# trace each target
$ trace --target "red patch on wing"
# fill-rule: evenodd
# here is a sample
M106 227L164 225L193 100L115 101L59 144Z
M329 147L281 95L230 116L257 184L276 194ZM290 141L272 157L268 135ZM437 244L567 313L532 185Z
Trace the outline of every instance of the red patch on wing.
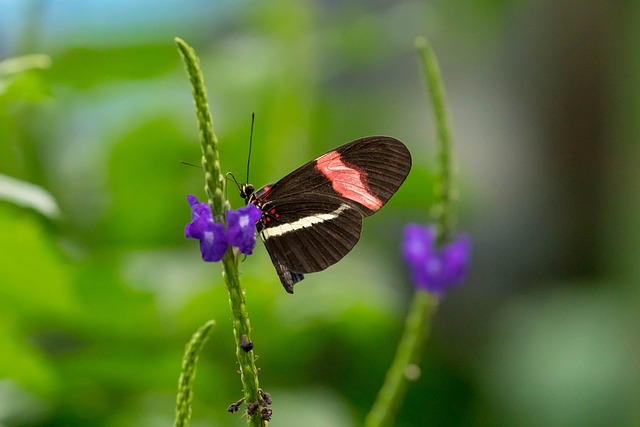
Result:
M366 172L351 167L342 162L340 155L337 151L332 151L316 159L316 167L321 173L331 181L333 189L339 194L346 198L354 201L374 211L379 209L382 205L381 201L369 191L366 181Z
M271 187L272 186L268 185L261 188L254 193L254 198L253 202L256 203L264 198L271 189Z

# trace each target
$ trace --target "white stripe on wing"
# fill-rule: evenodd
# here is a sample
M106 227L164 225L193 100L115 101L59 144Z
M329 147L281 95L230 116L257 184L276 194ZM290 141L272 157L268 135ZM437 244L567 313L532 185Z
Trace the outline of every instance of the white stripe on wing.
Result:
M261 237L266 240L272 237L278 237L290 232L305 228L311 227L315 224L329 221L338 217L341 213L350 208L350 206L346 204L342 204L337 209L329 213L319 214L301 218L291 223L286 223L276 226L266 228L261 231Z

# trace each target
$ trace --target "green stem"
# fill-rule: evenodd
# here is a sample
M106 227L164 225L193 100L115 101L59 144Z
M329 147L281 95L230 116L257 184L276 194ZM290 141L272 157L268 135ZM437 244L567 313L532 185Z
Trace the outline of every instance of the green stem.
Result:
M436 121L438 141L438 158L437 163L439 168L435 191L436 203L434 211L438 231L437 244L441 245L451 240L454 223L454 191L452 179L453 172L452 161L452 150L449 115L445 103L445 91L438 62L433 50L424 37L418 37L415 42L418 52Z
M200 134L202 153L202 164L205 175L205 189L214 217L224 219L225 210L229 204L225 196L224 186L225 182L221 173L220 163L217 145L218 141L213 131L213 124L207 101L206 91L198 58L192 48L180 38L175 39L181 54L192 85ZM262 403L262 398L259 392L259 384L255 360L254 351L244 351L241 347L243 334L250 341L251 329L246 305L245 296L240 284L238 270L238 255L229 247L223 258L223 274L229 296L237 355L244 392L244 400L247 404ZM247 417L249 426L266 426L267 422L263 420L259 410Z
M185 427L189 425L192 410L193 388L193 384L195 377L198 358L201 351L209 336L211 330L215 322L210 320L197 331L192 337L191 341L187 344L182 364L182 369L179 381L176 409L176 418L174 423L174 427Z
M438 305L437 296L418 290L415 295L406 320L405 329L394 359L388 371L383 385L365 422L366 427L388 426L393 424L393 419L406 393L409 379L414 378L409 375L412 371L419 372L418 366L424 342L430 331L430 320ZM444 102L445 92L437 59L426 39L419 37L415 43L424 73L424 77L429 93L436 120L438 139L438 174L436 182L436 198L435 221L437 225L437 244L441 245L449 241L453 233L454 212L453 207L452 158L452 148L448 113Z
M408 381L417 379L419 375L419 362L424 341L430 330L430 319L437 306L438 298L423 291L418 291L414 296L411 308L405 322L405 327L402 338L397 348L395 357L388 371L383 385L379 392L372 408L365 420L365 427L393 426L393 419L406 393Z
M233 314L232 319L235 341L236 339L236 355L239 363L241 379L244 389L244 397L246 403L259 402L262 400L259 390L258 372L255 363L255 356L253 351L246 351L241 348L243 334L250 342L251 332L251 328L246 305L244 293L240 285L238 274L238 257L233 255L233 251L230 247L223 259L223 274L229 295L230 306ZM261 426L267 424L262 419L258 410L258 412L248 417L251 425Z
M205 173L205 191L214 217L224 217L226 206L226 201L224 189L225 183L221 170L218 149L218 140L213 131L213 123L209 108L203 76L199 64L199 59L192 47L180 38L174 38L177 44L191 82L199 127L202 156L202 166Z

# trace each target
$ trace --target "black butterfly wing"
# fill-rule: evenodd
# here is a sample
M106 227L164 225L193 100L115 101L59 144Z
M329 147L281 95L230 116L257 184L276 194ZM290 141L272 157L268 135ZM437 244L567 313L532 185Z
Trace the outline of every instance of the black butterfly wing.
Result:
M276 200L301 194L308 192L334 194L356 203L365 217L374 213L387 202L405 180L411 168L411 156L406 146L400 141L394 138L383 136L372 136L355 140L328 152L295 170L270 187L269 199Z
M260 230L260 234L268 249L275 248L285 265L294 271L302 273L308 273L320 271L337 262L352 249L359 239L362 225L362 213L350 204L336 197L322 193L308 192L301 196L279 200L274 213L269 212L270 218L265 227Z
M360 238L363 217L373 214L389 200L405 179L411 167L411 158L408 150L401 142L393 138L376 136L359 139L332 150L295 170L271 186L258 190L255 201L263 213L258 229L285 289L292 294L294 284L303 278L303 274L320 271L339 261L353 248Z

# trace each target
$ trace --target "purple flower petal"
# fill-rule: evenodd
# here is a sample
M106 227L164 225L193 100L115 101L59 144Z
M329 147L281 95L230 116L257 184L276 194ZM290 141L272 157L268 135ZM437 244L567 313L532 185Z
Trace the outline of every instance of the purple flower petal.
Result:
M231 245L238 247L241 253L248 255L252 254L252 251L256 243L256 233L255 224L260 219L262 214L259 208L252 204L250 204L236 210L231 210L227 211L228 240Z
M207 203L199 203L198 199L194 196L188 194L187 198L192 210L192 221L185 226L185 237L197 239L200 241L200 250L204 261L211 262L216 262L221 260L228 247L227 236L223 224L215 223L213 220L210 208Z
M421 264L433 250L436 234L436 228L433 226L426 227L415 224L408 224L404 230L403 255L406 261L411 265Z
M436 249L435 244L436 229L432 226L427 227L411 224L405 227L403 246L403 255L410 267L412 279L415 287L435 293L442 293L451 287L460 283L466 278L470 258L471 244L468 235L460 235L452 242Z
M208 230L204 232L202 237L200 240L200 250L202 255L202 259L207 262L216 262L222 259L228 247L227 237L223 225L218 223L213 223Z
M464 234L458 236L456 239L445 247L443 253L443 261L448 278L448 280L454 283L460 283L466 278L468 271L468 266L470 261L471 245L470 238Z

